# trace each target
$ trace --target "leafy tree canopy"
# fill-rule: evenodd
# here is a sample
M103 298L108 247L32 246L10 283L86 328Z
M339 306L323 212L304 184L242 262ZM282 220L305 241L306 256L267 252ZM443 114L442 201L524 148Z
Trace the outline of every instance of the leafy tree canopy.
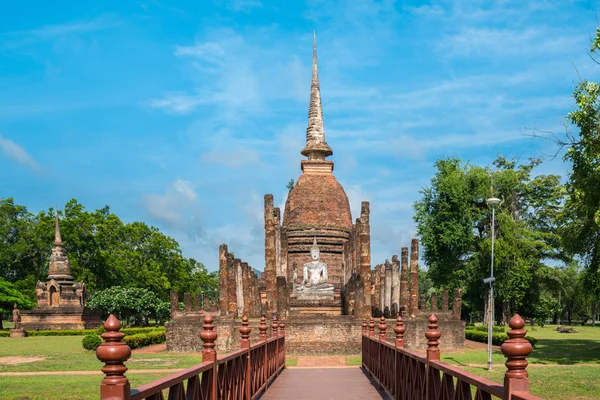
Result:
M155 293L160 299L167 300L170 289L192 292L216 290L218 280L216 272L208 273L203 264L193 259L184 257L178 243L172 238L163 234L156 228L141 222L125 224L107 206L91 212L74 199L66 203L64 210L59 210L62 238L68 255L75 280L84 281L90 293L118 285L128 288L143 288ZM16 204L12 198L0 199L0 278L12 283L33 301L36 281L46 279L49 258L54 237L54 209L33 214L23 206Z

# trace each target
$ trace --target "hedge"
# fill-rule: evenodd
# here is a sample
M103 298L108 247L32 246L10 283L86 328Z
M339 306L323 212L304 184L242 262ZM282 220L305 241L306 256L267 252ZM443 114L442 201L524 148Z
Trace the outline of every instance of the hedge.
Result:
M472 340L477 342L486 343L488 342L488 336L487 332L477 331L479 330L465 330L465 339ZM505 333L493 333L492 338L492 344L498 346L503 345L504 341L508 340L508 335ZM535 348L537 344L537 340L533 337L529 336L525 336L525 339L529 341L533 348Z
M143 334L138 334L127 336L123 339L123 343L124 342L132 349L158 344L165 343L166 341L166 331L156 331L152 332Z
M59 330L26 330L27 336L86 336L91 334L95 335L99 335L107 331L102 327L95 329L81 329ZM158 331L164 331L164 327L142 327L140 328L123 328L119 331L127 336ZM0 337L9 337L11 331L7 330L0 330Z
M488 326L485 326L481 325L479 326L470 326L465 328L468 330L473 330L483 332L488 332ZM494 325L492 328L493 333L504 333L506 332L506 328L504 326L500 326Z

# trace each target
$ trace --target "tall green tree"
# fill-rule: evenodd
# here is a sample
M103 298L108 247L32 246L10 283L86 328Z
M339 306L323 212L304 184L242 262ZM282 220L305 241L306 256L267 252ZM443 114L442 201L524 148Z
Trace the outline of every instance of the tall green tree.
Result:
M166 300L170 289L183 291L206 292L214 291L218 285L215 273L209 274L203 264L193 259L184 257L178 243L155 228L140 222L125 224L107 206L94 211L89 211L74 199L69 201L59 213L62 238L68 254L74 278L85 282L89 292L105 289L119 284L124 287L143 288L157 294L161 299ZM54 209L33 214L24 207L16 204L13 199L0 199L0 277L12 283L28 297L34 299L34 289L36 281L46 279L49 258L54 237Z
M597 313L598 300L600 296L600 188L600 85L594 81L583 80L578 83L573 94L576 104L576 109L570 112L566 117L576 130L567 132L567 140L559 144L568 146L564 159L573 165L566 185L568 194L563 215L564 219L564 225L562 235L566 249L579 258L585 269L585 287L592 297L592 313L594 320ZM600 28L597 28L595 37L592 42L591 53L597 55L600 51Z
M430 185L421 191L422 197L414 204L417 228L424 250L424 258L431 279L436 287L451 289L456 286L465 289L465 305L472 310L482 310L488 289L481 281L490 274L491 242L491 210L484 201L491 196L492 177L496 196L502 197L502 202L496 211L495 264L496 287L495 298L498 309L503 302L510 306L508 312L518 311L530 316L534 315L533 305L543 295L539 277L544 270L546 259L566 259L560 247L560 238L557 232L556 210L560 210L564 192L558 176L552 175L532 176L532 170L540 163L537 159L521 164L499 157L491 166L483 167L470 165L455 158L437 160L437 172Z

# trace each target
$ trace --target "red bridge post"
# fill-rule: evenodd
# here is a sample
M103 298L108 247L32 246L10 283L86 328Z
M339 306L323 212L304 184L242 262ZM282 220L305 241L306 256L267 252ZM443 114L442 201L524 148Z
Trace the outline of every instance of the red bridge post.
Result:
M529 393L529 377L526 368L528 364L527 357L532 352L532 345L524 338L527 332L524 328L525 324L524 320L516 313L510 320L509 323L511 330L507 332L509 339L504 342L501 347L501 351L507 359L505 364L507 368L504 379L504 399L508 400L512 398L512 394L517 393Z
M432 369L429 365L430 361L440 361L439 338L441 337L441 333L438 328L438 317L432 313L428 319L428 329L425 334L427 340L428 338L426 356L427 356L426 373L426 385L425 390L427 399L434 398L435 394L438 393L438 388L440 384L439 376L435 377Z
M203 341L203 345L202 358L203 362L211 361L213 365L210 375L209 390L209 395L211 400L216 400L217 394L217 356L215 348L215 341L217 338L217 334L214 330L214 325L212 325L213 319L208 313L204 318L203 330L200 334L200 336Z
M263 366L264 364L263 373L263 381L266 383L268 380L268 366L267 343L267 333L268 327L266 323L266 319L264 315L260 319L260 323L258 327L260 335L260 339L263 344L264 348L263 349L264 357Z
M282 319L279 324L279 330L280 336L284 338L282 342L282 347L283 345L282 352L282 361L281 361L285 370L286 349L285 332L285 328L286 324L285 323L285 319Z
M105 340L96 350L96 355L99 360L105 364L101 369L106 375L103 379L100 388L100 400L128 400L131 398L130 391L130 384L125 374L127 368L124 363L131 357L131 349L122 340L125 335L120 332L121 325L118 319L111 313L104 325L106 332L100 336Z
M241 335L241 341L240 345L241 349L246 349L248 353L246 359L246 370L244 382L245 382L244 387L246 400L251 398L251 369L250 348L250 344L249 337L251 332L251 328L249 326L248 318L245 314L242 318L241 326L239 330Z

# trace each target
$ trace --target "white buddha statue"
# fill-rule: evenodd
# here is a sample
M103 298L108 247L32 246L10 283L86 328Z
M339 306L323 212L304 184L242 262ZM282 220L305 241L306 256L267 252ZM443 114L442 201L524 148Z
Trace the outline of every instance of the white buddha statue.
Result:
M315 236L311 252L311 262L307 263L303 265L303 279L297 290L305 292L329 292L333 293L334 286L328 283L328 265L320 261L320 251L317 245Z

